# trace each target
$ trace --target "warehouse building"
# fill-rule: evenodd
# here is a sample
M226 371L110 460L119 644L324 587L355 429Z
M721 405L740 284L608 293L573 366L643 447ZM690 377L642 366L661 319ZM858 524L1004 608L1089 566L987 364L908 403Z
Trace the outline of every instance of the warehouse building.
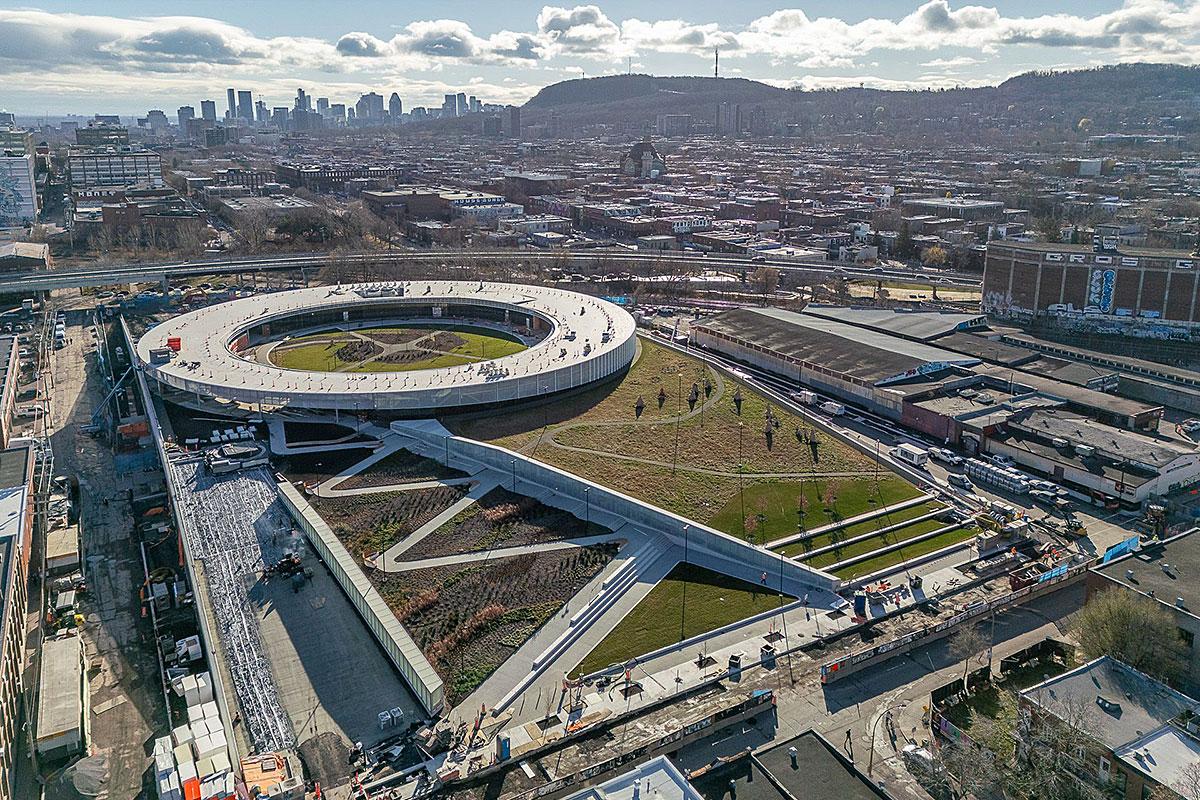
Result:
M989 453L1007 455L1021 466L1049 477L1056 482L1100 501L1118 500L1128 505L1140 504L1151 498L1172 494L1200 482L1200 452L1180 441L1116 428L1080 415L1054 408L1029 408L1009 416L1000 428L987 438L983 446Z
M1200 256L1187 251L1124 246L1105 240L1096 245L1044 243L993 242L988 245L982 289L982 310L986 313L1020 320L1049 315L1079 316L1101 325L1129 324L1136 320L1144 324L1173 323L1190 326L1200 323Z
M969 375L969 368L981 363L978 358L951 352L923 342L900 338L877 329L864 328L831 318L773 308L741 308L722 313L691 325L691 342L779 375L898 420L902 417L904 396L915 387L957 376Z

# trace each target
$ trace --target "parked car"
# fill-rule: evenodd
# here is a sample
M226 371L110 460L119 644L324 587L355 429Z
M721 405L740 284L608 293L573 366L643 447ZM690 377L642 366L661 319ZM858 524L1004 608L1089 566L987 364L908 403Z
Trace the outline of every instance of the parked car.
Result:
M947 480L950 485L967 491L974 491L974 485L967 476L957 473L952 473L947 476Z
M1015 463L1012 458L1004 454L992 454L989 459L995 464L1004 467L1012 467Z

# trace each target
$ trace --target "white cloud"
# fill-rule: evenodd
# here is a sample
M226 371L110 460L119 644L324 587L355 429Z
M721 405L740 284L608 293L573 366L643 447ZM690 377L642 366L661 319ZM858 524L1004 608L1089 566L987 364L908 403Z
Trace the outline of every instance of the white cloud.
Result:
M574 55L624 55L620 27L610 19L597 5L584 5L568 8L545 6L537 16L537 33L550 47L550 52Z
M721 30L717 24L694 24L678 19L647 22L634 18L621 22L621 36L630 48L641 51L696 54L707 56L718 46L723 52L736 49L740 46L736 34Z
M937 69L954 69L982 64L985 60L969 56L961 56L949 58L939 58L921 63L921 67Z
M908 51L921 50L934 51L949 47L968 47L991 53L1004 46L1030 44L1054 48L1100 49L1120 60L1165 59L1186 63L1200 62L1200 0L1126 0L1121 9L1092 16L1057 14L1029 17L1005 17L997 8L971 5L952 6L948 0L929 0L899 20L868 18L852 24L833 17L810 18L800 9L783 9L752 21L739 37L744 53L809 60L834 52L848 58L880 50Z
M264 36L216 19L180 16L121 17L0 8L0 78L8 94L66 91L72 83L111 95L119 91L148 94L190 86L205 90L215 85L312 85L364 84L397 75L409 84L458 70L459 80L491 68L518 74L517 83L547 69L594 75L625 67L625 58L652 60L653 67L706 73L714 46L720 49L727 70L737 64L745 75L778 81L776 75L801 74L804 80L907 86L931 78L941 85L954 80L954 72L986 62L1083 65L1139 60L1200 64L1200 0L1125 0L1117 10L1021 17L1004 13L999 7L939 0L913 0L893 17L870 17L852 22L834 16L810 16L800 8L783 8L734 28L696 19L613 19L598 5L544 6L534 19L513 20L511 30L477 32L463 19L423 19L386 27L384 31L341 30L328 37ZM903 70L895 74L897 52L928 55L903 60ZM490 79L498 86L514 86L499 76ZM821 79L808 71L839 73Z

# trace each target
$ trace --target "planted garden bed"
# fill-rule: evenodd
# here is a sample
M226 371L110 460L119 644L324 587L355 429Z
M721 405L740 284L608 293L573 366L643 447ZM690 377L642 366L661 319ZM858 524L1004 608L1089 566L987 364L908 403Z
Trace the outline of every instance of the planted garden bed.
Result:
M590 526L568 512L547 506L532 498L512 493L497 487L403 553L400 557L407 561L503 547L511 547L604 534L609 530L594 523Z
M403 539L450 506L466 493L468 487L452 486L413 490L328 498L312 497L309 502L360 564L366 555L380 552Z

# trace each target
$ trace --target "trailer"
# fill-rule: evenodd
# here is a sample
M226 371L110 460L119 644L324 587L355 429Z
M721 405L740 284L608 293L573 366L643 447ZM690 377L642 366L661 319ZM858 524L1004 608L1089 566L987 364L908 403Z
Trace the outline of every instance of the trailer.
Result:
M891 449L890 453L893 457L911 466L919 468L925 468L929 460L929 453L925 449L909 443L902 443Z

